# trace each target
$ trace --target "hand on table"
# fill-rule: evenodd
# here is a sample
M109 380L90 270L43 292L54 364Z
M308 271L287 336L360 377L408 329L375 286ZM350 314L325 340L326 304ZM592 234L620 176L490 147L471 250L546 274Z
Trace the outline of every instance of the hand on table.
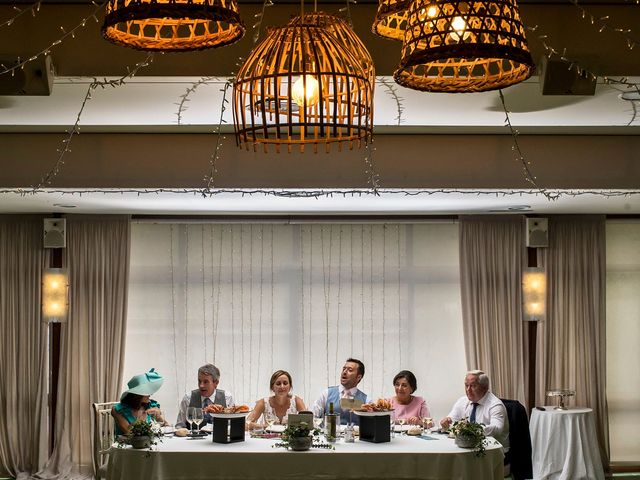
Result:
M448 429L452 422L452 419L449 417L444 417L440 422L441 427L446 430L447 429Z

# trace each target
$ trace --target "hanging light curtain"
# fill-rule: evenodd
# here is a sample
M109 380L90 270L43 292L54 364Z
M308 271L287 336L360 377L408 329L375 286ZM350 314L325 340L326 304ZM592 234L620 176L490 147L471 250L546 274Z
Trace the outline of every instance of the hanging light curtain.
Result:
M236 76L233 92L233 110L237 142L248 149L262 144L265 153L270 145L275 145L277 153L283 145L290 152L296 144L302 153L306 145L312 145L316 153L319 144L324 144L327 153L334 142L340 150L344 142L351 148L365 144L370 140L373 127L372 111L373 99L373 86L370 72L363 68L364 60L345 48L322 22L304 22L298 18L289 25L272 29L267 36L252 52Z
M523 27L515 0L469 1L413 0L409 9L400 65L394 74L395 81L401 85L414 89L426 91L459 93L484 91L502 88L523 81L532 74L533 63L526 41Z
M378 8L372 28L372 32L377 35L387 39L403 41L408 17L408 12L411 2L410 0L380 0Z
M102 29L103 36L108 40L119 45L147 51L188 51L219 47L231 44L242 38L245 32L245 27L238 13L237 0L108 0L105 19Z

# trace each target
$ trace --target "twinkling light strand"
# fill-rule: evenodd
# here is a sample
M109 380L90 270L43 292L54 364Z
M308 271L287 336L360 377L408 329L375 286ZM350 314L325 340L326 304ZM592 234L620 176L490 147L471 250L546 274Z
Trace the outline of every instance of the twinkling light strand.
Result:
M34 61L42 55L49 55L51 51L69 37L74 38L76 33L79 29L84 28L89 20L94 19L97 24L98 20L97 14L103 9L107 2L106 0L102 4L98 4L95 2L90 2L96 7L91 14L84 18L74 27L68 31L61 26L60 28L63 33L64 34L55 40L45 48L23 60L19 59L15 64L10 66L0 65L0 75L14 72L18 69L23 69L27 63Z
M90 83L77 115L73 127L67 131L67 135L62 141L61 147L57 149L58 157L54 165L41 179L39 183L31 188L34 193L45 187L49 187L64 165L65 163L65 156L72 150L70 148L74 135L80 135L80 123L83 112L88 102L92 97L92 92L99 86L104 89L108 86L114 88L125 84L126 80L132 77L141 69L149 65L153 60L153 53L149 53L145 59L135 65L133 69L127 68L128 73L120 78L111 80L104 79L100 81L96 78Z
M375 194L369 189L288 190L272 189L213 189L205 192L206 196L211 196L225 194L235 194L243 196L270 196L286 198L303 198L366 197L373 195L378 196L390 194L409 196L417 196L421 195L430 196L444 194L505 197L529 195L541 195L540 190L526 189L445 189L414 189L410 190L396 189L379 189ZM196 196L202 196L204 191L200 188L195 189L189 188L105 189L40 189L36 191L26 188L0 188L0 194L17 194L25 196L37 193L50 194L66 196L78 196L94 194L117 195L134 194L138 196L147 195L174 194L180 194ZM577 197L587 195L606 197L628 197L640 194L640 189L544 189L547 193L555 198L566 197Z
M369 140L365 148L364 153L365 174L367 179L368 186L373 194L377 196L380 187L379 180L379 176L376 171L374 161L374 156L375 148L373 145L373 141Z
M182 124L182 118L184 113L188 108L188 104L190 101L190 96L202 85L206 84L214 79L215 77L207 76L201 78L197 81L192 84L186 90L179 98L180 100L176 104L178 107L178 111L176 112L177 120L177 124L180 125Z
M258 42L261 34L261 30L266 10L266 8L273 6L274 4L272 0L264 0L261 11L253 15L257 19L252 27L254 30L254 34L252 38L254 45Z
M204 178L206 185L205 191L203 193L205 196L214 186L214 179L217 173L217 167L220 156L222 146L222 142L226 137L221 132L222 123L227 123L224 119L224 114L226 110L226 105L229 101L227 97L228 90L232 85L232 80L228 79L220 90L223 94L221 109L221 111L218 124L214 132L216 133L216 143L214 151L210 156L209 162L210 164L210 171Z
M594 15L587 9L580 4L579 0L569 0L580 12L580 18L592 25L600 34L606 30L613 32L623 38L626 42L627 48L631 51L636 45L640 44L640 40L632 34L632 30L628 28L623 28L612 24L609 20L609 15L599 17Z
M519 132L512 125L509 112L507 108L502 90L500 88L498 91L505 115L505 124L508 128L512 136L513 143L512 150L520 163L521 163L524 176L527 181L549 200L555 200L558 199L547 192L547 191L539 186L536 181L536 177L532 173L530 169L530 161L526 160L519 144L518 138Z
M16 12L19 12L12 17L0 23L0 28L6 26L10 26L20 17L30 11L33 17L34 17L38 14L40 10L41 2L39 1L30 6L22 9L14 5L13 8Z
M376 80L378 84L379 83L384 86L388 95L396 102L397 114L395 118L397 125L401 125L404 120L402 116L404 111L403 100L400 96L397 89L397 84L390 82L385 78L383 77Z
M351 4L357 4L357 0L345 0L345 6L340 8L338 12L346 13L347 20L350 27L353 27L353 25L351 13Z

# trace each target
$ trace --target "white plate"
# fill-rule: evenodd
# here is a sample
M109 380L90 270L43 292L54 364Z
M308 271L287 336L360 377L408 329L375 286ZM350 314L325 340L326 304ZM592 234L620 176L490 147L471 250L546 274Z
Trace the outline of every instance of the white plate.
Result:
M266 431L274 433L283 433L286 427L285 425L273 425L266 428Z
M164 426L162 427L161 428L161 432L166 435L175 433L175 427L173 426Z
M200 430L203 431L205 431L211 433L213 431L213 427L212 424L208 424L203 426L202 426Z
M390 415L393 410L381 411L366 412L354 410L353 413L359 416L379 416Z
M215 418L221 418L228 419L245 417L251 412L243 412L239 413L211 413L211 416Z

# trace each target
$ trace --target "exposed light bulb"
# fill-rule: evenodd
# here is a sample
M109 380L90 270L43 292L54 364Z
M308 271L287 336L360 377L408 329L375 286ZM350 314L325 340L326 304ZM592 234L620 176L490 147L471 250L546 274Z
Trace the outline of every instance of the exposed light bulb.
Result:
M455 33L451 33L450 35L452 39L458 41L464 40L469 37L469 32L466 31L467 26L465 21L462 17L458 16L451 21L451 27Z
M434 6L430 6L427 10L427 16L430 18L434 18L437 14L437 8Z
M295 103L301 107L304 107L306 97L306 107L317 105L319 98L319 82L311 75L308 74L304 76L300 76L297 81L295 81L292 87L292 98Z

